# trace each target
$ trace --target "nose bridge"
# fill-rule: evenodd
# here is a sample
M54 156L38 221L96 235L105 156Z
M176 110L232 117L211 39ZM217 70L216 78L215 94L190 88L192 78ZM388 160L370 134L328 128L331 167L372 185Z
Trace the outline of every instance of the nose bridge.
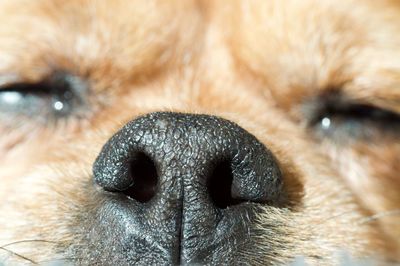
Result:
M151 134L157 138L150 146L148 142L143 148L144 152L154 156L154 161L158 162L159 180L159 187L154 200L149 203L157 208L161 205L163 209L173 209L180 213L179 217L191 215L207 217L207 219L211 218L205 210L212 213L214 208L205 190L207 180L207 173L210 161L217 160L213 146L206 142L209 129L183 115L177 115L173 117L167 116L158 116L151 124L153 125ZM203 212L200 214L194 214L194 212ZM164 219L161 214L159 218Z

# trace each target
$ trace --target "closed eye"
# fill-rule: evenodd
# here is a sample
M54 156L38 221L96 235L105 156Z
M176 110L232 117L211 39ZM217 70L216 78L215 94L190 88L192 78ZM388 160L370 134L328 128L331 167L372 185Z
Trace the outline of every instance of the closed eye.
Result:
M5 120L26 118L44 122L51 120L55 120L68 117L72 115L80 115L83 109L87 108L87 85L77 77L64 73L56 73L42 81L34 83L21 83L13 84L0 88L0 119Z
M309 120L309 125L316 130L319 135L330 137L336 140L342 140L346 138L356 138L365 140L385 135L390 136L399 136L400 132L400 114L384 109L380 107L368 104L360 103L347 99L341 95L335 94L336 95L324 96L315 104Z

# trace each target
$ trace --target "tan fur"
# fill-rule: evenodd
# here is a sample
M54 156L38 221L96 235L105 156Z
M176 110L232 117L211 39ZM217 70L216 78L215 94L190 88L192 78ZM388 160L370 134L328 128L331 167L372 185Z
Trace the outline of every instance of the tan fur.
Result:
M266 206L257 223L262 233L254 240L259 250L244 251L243 258L259 265L288 263L303 255L308 263L336 265L339 252L345 251L355 257L400 261L400 134L380 134L372 141L354 140L343 142L323 139L307 126L307 118L302 106L324 92L334 89L342 90L355 100L400 112L400 2L364 0L339 1L327 0L265 0L233 1L228 5L225 1L167 1L36 0L0 0L0 85L21 81L30 82L38 81L56 70L68 71L86 79L91 86L90 109L84 117L58 123L54 128L25 119L20 127L11 129L10 121L0 121L0 245L0 258L7 263L28 263L16 253L35 262L64 259L70 247L88 248L80 241L84 231L79 221L88 218L102 199L91 185L91 167L102 146L122 126L139 115L155 111L174 111L217 115L235 122L253 134L271 150L277 158L284 174L286 190L290 192L294 207L287 209Z

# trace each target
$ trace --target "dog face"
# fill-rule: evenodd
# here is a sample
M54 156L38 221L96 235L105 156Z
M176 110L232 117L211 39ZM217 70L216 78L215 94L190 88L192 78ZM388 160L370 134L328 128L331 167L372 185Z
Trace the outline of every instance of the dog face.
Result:
M336 264L343 253L354 258L396 262L400 236L399 218L400 126L400 4L395 0L376 1L360 0L344 1L233 1L228 5L221 1L86 1L14 0L0 2L0 111L0 256L3 263L41 263L58 261L75 264L220 264L224 263L281 264L289 263L300 257L309 263Z

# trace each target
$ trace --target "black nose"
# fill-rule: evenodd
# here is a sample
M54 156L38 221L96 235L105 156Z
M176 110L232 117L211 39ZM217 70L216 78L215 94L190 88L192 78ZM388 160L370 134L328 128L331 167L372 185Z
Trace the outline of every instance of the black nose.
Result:
M105 201L102 209L100 227L107 231L113 231L117 240L99 239L105 243L112 242L114 250L125 250L126 256L123 260L157 263L200 263L231 262L239 251L240 242L247 241L251 234L252 227L258 208L266 204L278 204L282 198L282 181L279 168L271 152L252 135L232 122L214 116L171 113L153 113L134 120L126 125L107 142L93 166L95 182L105 190L111 192L109 201ZM109 256L119 259L115 263L121 262L121 254Z

